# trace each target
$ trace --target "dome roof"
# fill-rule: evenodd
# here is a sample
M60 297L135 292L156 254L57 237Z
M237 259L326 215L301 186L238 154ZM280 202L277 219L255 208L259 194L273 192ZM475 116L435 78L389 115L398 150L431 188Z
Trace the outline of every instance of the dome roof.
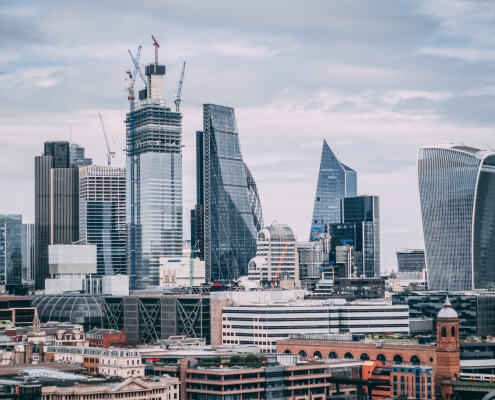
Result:
M442 308L439 312L437 316L437 318L458 318L458 316L457 312L453 309L449 299L448 296L447 296L444 304Z

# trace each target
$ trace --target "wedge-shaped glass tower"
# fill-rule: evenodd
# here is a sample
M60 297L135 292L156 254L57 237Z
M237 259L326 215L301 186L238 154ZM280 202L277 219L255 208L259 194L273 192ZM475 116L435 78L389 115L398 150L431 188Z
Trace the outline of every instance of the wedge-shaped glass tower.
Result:
M346 197L353 197L357 195L357 175L355 171L339 161L330 148L324 139L319 172L312 220L310 234L310 241L317 240L320 235L327 232L329 223L341 223L341 214L340 199Z

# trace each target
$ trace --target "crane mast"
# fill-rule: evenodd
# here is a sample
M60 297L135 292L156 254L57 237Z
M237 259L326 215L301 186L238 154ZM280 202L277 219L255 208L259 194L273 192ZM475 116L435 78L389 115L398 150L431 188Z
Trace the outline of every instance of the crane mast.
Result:
M184 78L184 75L186 63L184 60L182 67L181 73L178 85L176 92L176 98L174 102L176 107L176 112L180 112L181 95L183 82Z
M135 128L134 117L135 103L134 86L137 74L139 73L141 78L146 86L146 81L140 69L139 64L142 46L140 44L134 58L130 50L128 51L134 66L134 71L127 71L129 78L128 97L130 108L128 120L127 156L129 161L129 178L130 204L129 249L129 273L131 281L131 288L134 288L134 284L136 275L135 271L136 261L136 245L135 241L136 223L135 200L135 169L134 142Z
M114 158L116 153L111 151L109 142L106 130L104 124L103 119L101 113L98 113L99 118L103 132L106 144L107 150L107 155L106 153L108 166L111 166L112 158Z

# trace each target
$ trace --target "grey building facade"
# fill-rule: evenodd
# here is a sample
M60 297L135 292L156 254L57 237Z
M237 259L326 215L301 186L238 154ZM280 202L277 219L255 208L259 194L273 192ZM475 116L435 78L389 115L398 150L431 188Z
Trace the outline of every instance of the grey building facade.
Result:
M495 287L495 209L493 205L495 201L495 153L467 146L450 144L421 147L418 152L418 168L419 188L425 247L428 288L435 290L465 290Z
M22 227L22 280L30 285L34 284L35 270L35 225L31 223L32 224L23 224Z
M102 298L102 312L103 328L124 330L128 343L132 345L143 343L155 343L159 340L169 339L170 336L181 335L192 338L205 338L207 343L210 343L210 297L201 295L133 295L121 297L114 296Z
M126 175L125 168L106 166L93 166L80 167L79 172L79 237L80 243L97 245L97 273L103 275L127 274L127 248L126 205Z
M248 177L242 157L234 108L210 104L204 104L203 109L202 160L202 187L204 243L204 256L206 268L206 282L230 282L242 276L247 275L248 263L256 253L256 241L257 229L254 222L261 217L261 206L257 217L252 212L257 209L251 204L258 204L259 200L253 200L253 190L248 187Z
M495 295L488 293L460 292L449 292L448 297L459 316L459 334L465 336L495 335ZM435 332L437 314L443 305L448 292L434 291L419 291L401 294L394 294L392 297L392 304L407 304L409 307L410 321L431 320L433 323L433 332Z
M341 222L341 211L340 200L345 197L357 196L357 175L355 171L338 160L325 139L323 145L316 191L310 234L310 241L317 240L323 234L328 233L327 229L329 224Z
M45 142L44 147L44 154L35 158L35 289L44 289L44 281L48 276L48 244L71 244L79 239L79 198L78 169L71 161L70 143L63 141L56 142ZM71 157L77 160L77 155Z

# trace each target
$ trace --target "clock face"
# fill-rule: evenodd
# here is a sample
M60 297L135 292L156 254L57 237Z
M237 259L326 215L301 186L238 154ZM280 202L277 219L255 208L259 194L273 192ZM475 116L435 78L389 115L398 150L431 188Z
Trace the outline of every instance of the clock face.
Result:
M80 334L78 333L75 334L75 339L80 339Z

